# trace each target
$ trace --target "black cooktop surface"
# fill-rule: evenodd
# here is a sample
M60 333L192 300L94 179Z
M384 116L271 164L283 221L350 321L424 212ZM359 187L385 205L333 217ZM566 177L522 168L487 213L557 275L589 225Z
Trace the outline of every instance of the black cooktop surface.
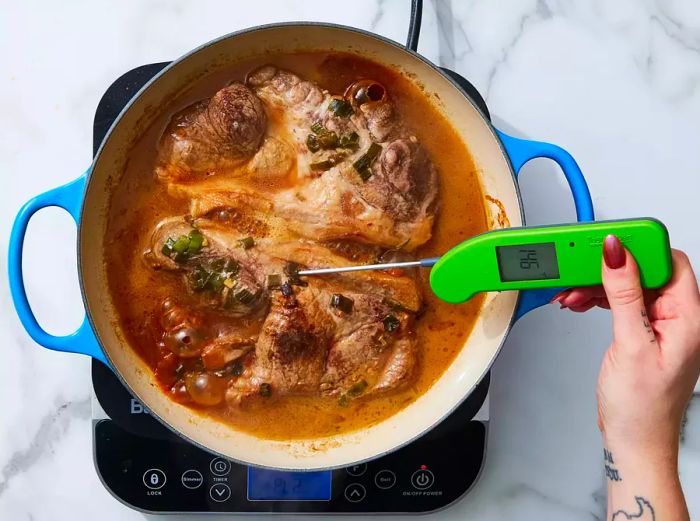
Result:
M478 478L483 464L486 446L487 423L472 419L481 407L488 393L489 379L488 374L475 390L449 417L427 434L402 449L367 463L330 471L299 473L257 469L225 460L188 443L160 423L132 396L111 371L99 362L93 360L92 379L96 397L110 419L96 419L93 424L94 456L97 470L103 482L113 495L133 508L160 513L191 512L245 513L251 512L362 513L417 513L433 511L448 505L464 495ZM126 73L111 85L99 103L94 120L94 154L112 123L132 96L168 63L159 63L141 66ZM488 116L488 111L482 98L469 82L452 71L445 70Z

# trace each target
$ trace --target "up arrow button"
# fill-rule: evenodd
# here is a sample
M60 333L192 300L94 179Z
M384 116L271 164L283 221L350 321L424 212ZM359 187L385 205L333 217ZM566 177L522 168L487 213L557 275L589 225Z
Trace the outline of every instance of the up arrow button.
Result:
M344 492L345 498L349 501L355 503L362 501L366 495L366 490L362 484L354 483L347 486Z

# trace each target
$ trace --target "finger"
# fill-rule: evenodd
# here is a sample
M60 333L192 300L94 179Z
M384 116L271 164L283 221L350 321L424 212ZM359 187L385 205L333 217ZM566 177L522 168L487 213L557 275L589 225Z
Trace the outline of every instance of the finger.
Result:
M601 297L591 299L582 305L568 307L570 310L577 313L582 313L590 310L595 307L599 307L600 303Z
M595 287L583 287L570 290L559 302L564 307L568 307L570 308L582 306L586 304L590 301L598 299L600 297L605 295L602 285Z
M697 303L699 298L698 284L692 267L686 254L680 250L672 249L672 259L673 273L671 279L667 285L660 291L661 295L670 295L677 296L679 302Z
M550 301L551 304L555 303L560 302L567 297L572 290L571 289L568 289L561 291L554 296Z
M666 286L656 291L658 297L652 304L647 307L650 317L655 321L673 319L685 315L695 317L700 313L700 295L698 295L697 283L692 268L686 255L678 250L672 250L673 270L672 278Z
M637 264L632 256L614 235L608 235L604 241L602 274L603 284L613 317L613 335L616 343L623 347L633 349L643 346L655 340L655 336L649 323L644 302L644 296L640 282Z
M571 289L560 292L551 302L559 302L562 307L571 309L585 305L590 301L595 301L596 306L606 309L610 309L603 286L590 286ZM655 289L643 289L644 301L647 306L651 306L655 302L659 295L659 291Z

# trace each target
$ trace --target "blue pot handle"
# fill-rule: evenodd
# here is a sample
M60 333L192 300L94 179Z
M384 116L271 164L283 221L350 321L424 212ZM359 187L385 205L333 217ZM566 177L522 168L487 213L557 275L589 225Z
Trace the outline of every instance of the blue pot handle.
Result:
M577 221L594 221L594 212L591 196L585 179L578 165L572 156L565 150L555 145L547 143L521 139L510 136L496 129L496 131L509 157L517 178L522 166L531 159L543 157L554 160L563 171L572 193L576 209ZM532 310L548 303L562 288L554 289L530 290L522 291L515 315L516 320Z
M34 341L45 347L53 350L86 354L109 365L103 352L98 343L86 316L81 325L74 333L64 336L57 336L47 333L38 323L32 311L27 298L23 277L22 266L23 245L28 222L37 211L46 207L55 206L65 209L78 225L81 207L89 168L81 177L67 184L44 193L28 201L19 211L15 219L10 236L8 262L10 290L14 305L22 325Z

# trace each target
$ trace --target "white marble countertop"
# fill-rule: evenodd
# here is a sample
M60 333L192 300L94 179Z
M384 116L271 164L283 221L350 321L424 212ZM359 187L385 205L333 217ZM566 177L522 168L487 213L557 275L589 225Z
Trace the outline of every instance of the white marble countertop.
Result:
M623 1L427 0L419 51L430 59L464 74L482 92L498 122L528 136L561 144L576 156L588 180L599 218L654 215L667 223L675 246L685 249L700 268L700 235L697 231L700 151L700 6L693 0ZM0 48L4 49L0 84L0 172L5 202L0 208L0 249L5 253L11 220L23 201L78 176L91 161L92 116L103 91L121 73L140 64L167 61L216 36L261 23L295 20L330 21L372 30L400 42L406 38L408 0L357 0L349 2L261 0L252 4L231 1L113 2L94 1L48 2L4 2L0 19ZM549 308L533 312L515 326L492 373L490 448L481 481L465 499L433 517L437 519L604 519L605 500L601 442L596 425L594 387L600 358L609 340L609 316L602 311L576 315ZM117 503L101 485L93 468L91 447L89 360L44 350L33 344L21 328L10 304L5 275L0 278L0 326L3 338L0 378L0 519L8 520L143 519L144 515ZM31 222L26 248L25 272L33 307L50 332L63 333L76 328L82 317L74 254L75 231L68 216L57 210L45 210ZM540 160L527 167L521 178L527 217L530 224L571 221L575 213L564 182L552 165ZM681 456L681 476L694 517L700 517L700 484L700 397L695 398L688 411Z

